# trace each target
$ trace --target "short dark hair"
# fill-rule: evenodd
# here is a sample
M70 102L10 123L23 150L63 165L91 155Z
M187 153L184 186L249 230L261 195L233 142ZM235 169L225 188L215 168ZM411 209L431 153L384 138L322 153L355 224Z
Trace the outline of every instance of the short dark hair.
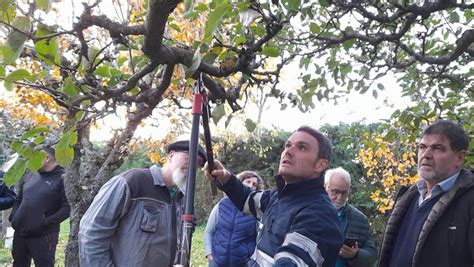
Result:
M307 132L305 133L307 133L314 137L318 142L319 148L318 158L326 159L329 161L331 160L332 152L331 145L332 147L331 142L327 136L317 130L314 129L308 126L302 126L297 129L297 131Z
M43 147L43 152L44 150L47 154L55 159L56 159L55 156L55 149L53 147L49 146L44 148Z
M438 134L448 138L450 145L452 150L457 151L467 150L469 145L469 141L470 141L469 137L465 131L461 126L454 122L449 120L438 120L425 128L421 136L429 135Z

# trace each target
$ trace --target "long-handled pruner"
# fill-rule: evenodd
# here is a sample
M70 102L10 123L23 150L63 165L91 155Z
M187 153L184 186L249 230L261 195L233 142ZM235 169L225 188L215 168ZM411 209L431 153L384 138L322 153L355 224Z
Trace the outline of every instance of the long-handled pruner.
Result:
M208 159L208 168L211 173L214 168L214 163L211 139L209 125L209 105L207 95L202 86L202 75L199 71L197 85L193 91L193 116L190 143L189 152L188 176L186 188L184 212L181 216L182 220L182 228L181 241L178 248L179 256L179 263L175 264L175 266L189 266L190 252L191 246L192 234L194 231L194 199L197 164L199 133L200 116L202 115L206 148L206 152ZM216 182L215 178L215 182L211 183L211 188L213 196L217 195Z

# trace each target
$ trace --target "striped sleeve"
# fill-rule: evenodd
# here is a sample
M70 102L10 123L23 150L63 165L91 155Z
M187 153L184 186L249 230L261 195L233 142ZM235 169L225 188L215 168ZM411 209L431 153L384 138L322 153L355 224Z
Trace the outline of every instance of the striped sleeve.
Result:
M236 206L240 210L247 214L251 214L260 220L261 219L271 195L271 191L262 191L256 192L243 185L233 174L231 178L225 185L220 187L226 194Z

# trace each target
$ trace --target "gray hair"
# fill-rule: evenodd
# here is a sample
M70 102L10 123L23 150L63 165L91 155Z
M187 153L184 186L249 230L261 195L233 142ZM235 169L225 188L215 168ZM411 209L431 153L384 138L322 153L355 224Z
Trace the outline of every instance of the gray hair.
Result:
M328 184L333 174L341 174L348 183L350 186L351 184L351 178L350 174L346 170L341 167L337 167L337 168L330 169L326 171L325 176L325 184Z

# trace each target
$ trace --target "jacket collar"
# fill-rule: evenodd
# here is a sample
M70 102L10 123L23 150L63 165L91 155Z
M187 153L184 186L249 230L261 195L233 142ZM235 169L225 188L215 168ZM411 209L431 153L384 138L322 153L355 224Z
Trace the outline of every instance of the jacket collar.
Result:
M292 193L305 192L309 190L322 189L324 189L324 179L323 175L317 178L311 178L307 180L300 182L295 183L287 184L281 175L276 175L274 178L276 182L277 187L277 191L279 196Z

